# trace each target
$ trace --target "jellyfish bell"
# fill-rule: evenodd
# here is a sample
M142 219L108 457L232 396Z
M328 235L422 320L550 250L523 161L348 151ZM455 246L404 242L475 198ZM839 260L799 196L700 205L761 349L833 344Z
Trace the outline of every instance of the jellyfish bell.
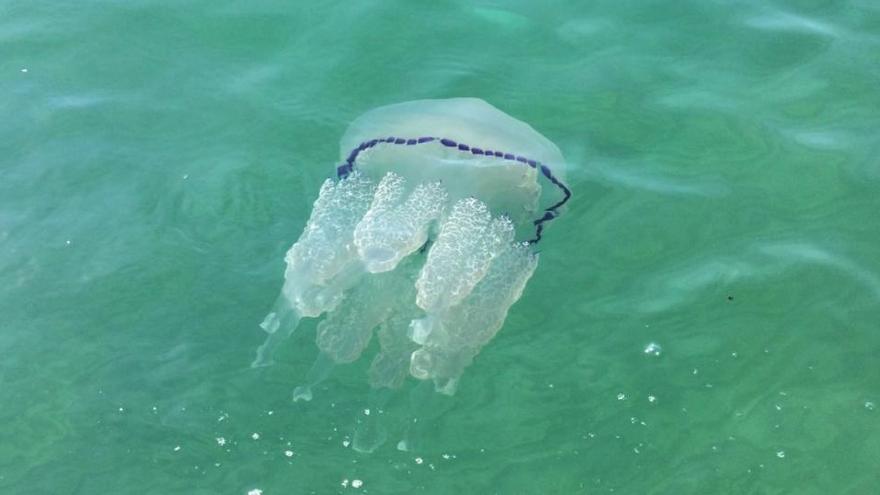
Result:
M334 364L358 360L375 332L380 346L369 371L370 383L375 389L399 387L407 376L433 381L437 391L452 395L463 371L503 325L509 308L517 301L539 262L532 246L542 239L544 227L557 216L572 194L564 183L564 160L558 148L535 130L477 98L457 98L445 100L422 100L386 106L368 112L351 123L340 144L342 157L335 179L328 179L322 186L306 226L286 256L285 283L274 309L261 325L270 335L258 351L254 366L269 365L274 348L295 329L301 317L324 317L315 332L320 354L305 383L295 390L294 399L311 399L311 388L326 377Z
M534 233L534 221L544 215L538 214L556 205L552 212L554 216L571 193L564 184L565 161L558 147L527 124L508 115L482 100L475 98L455 98L439 100L420 100L390 105L371 110L352 122L340 142L341 165L338 170L343 177L356 169L376 180L390 172L400 175L413 185L440 181L449 195L450 204L460 199L470 197L478 198L497 213L502 213L510 218L523 238Z

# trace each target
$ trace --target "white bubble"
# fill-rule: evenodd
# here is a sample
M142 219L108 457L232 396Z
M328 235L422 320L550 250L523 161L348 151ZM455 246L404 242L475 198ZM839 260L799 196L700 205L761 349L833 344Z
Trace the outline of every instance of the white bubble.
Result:
M290 450L286 450L284 453L286 457L293 457L294 453L294 452Z
M776 456L779 458L784 458L785 456L785 452L782 450L776 452Z
M652 395L649 395L648 397L648 401L652 403L654 403L656 401L656 397Z
M27 73L28 71L28 69L26 68L22 68L21 71L23 73Z
M173 450L175 451L173 452L177 452L181 450L181 446L177 445L178 446L175 446Z
M626 399L626 395L623 393L619 393L617 396L617 400L621 401Z
M874 402L870 401L866 401L864 404L864 407L869 410L874 410L876 406Z
M256 433L256 432L252 434L251 437L254 440L258 440L260 437L259 433Z
M248 495L262 495L263 491L262 490L258 488L255 488L248 491Z
M354 488L359 488L363 486L363 481L359 479L354 479L353 481L352 479L351 486Z
M424 460L420 457L417 457L414 459L417 465L418 463L419 465L423 464Z
M223 437L216 437L215 439L216 443L220 446L224 446L226 443L226 439Z
M644 348L643 353L649 355L659 356L662 351L662 347L658 344L654 342L651 342Z

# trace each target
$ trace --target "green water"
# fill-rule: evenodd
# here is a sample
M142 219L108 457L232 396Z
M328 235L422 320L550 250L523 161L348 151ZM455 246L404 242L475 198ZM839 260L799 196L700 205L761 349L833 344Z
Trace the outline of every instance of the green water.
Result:
M873 0L809 1L408 2L26 1L0 4L0 493L71 494L265 493L497 494L873 494L880 484L880 220L880 10ZM389 440L369 456L346 447L371 400L365 374L369 359L338 368L309 404L290 400L315 357L313 321L282 348L272 368L248 368L263 335L258 326L281 287L284 253L301 231L321 183L336 165L338 141L350 121L370 108L403 100L476 95L534 126L564 149L574 198L567 213L547 230L539 268L499 334L480 354L451 400L423 395L413 379L381 410ZM413 434L409 451L397 450L398 439ZM660 344L659 356L643 352L650 343Z

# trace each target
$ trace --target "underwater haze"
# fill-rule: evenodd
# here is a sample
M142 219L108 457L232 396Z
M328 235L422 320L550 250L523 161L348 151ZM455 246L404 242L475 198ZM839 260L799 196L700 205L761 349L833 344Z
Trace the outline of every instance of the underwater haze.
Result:
M117 494L874 494L880 482L880 6L874 0L464 1L255 2L146 0L58 2L30 0L0 5L0 494ZM315 319L304 319L296 333L278 346L272 367L250 367L265 334L259 327L284 283L284 254L301 234L324 180L335 175L341 139L351 121L372 109L400 101L464 96L481 98L541 133L562 149L572 199L539 243L540 264L496 337L479 352L451 397L412 377L377 409L365 380L370 359L337 365L308 402L291 400L317 356ZM376 417L387 427L387 438L370 454L353 449L353 432ZM375 338L364 354L377 354Z

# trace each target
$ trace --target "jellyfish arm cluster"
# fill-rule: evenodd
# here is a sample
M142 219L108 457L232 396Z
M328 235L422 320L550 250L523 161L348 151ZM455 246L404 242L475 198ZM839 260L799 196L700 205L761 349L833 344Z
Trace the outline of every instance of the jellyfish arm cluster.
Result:
M269 334L251 366L271 365L274 349L294 331L302 317L324 317L317 325L316 342L321 354L305 384L295 390L294 399L311 399L312 387L326 376L333 364L355 362L376 334L379 346L368 373L372 388L398 388L408 376L433 382L437 391L452 395L465 368L502 327L511 306L518 300L539 262L535 249L547 222L556 218L571 195L561 176L564 164L557 147L530 127L478 99L460 98L448 100L421 100L371 110L352 124L342 141L343 164L337 168L337 177L325 180L301 236L287 252L283 287L276 304L260 326Z

